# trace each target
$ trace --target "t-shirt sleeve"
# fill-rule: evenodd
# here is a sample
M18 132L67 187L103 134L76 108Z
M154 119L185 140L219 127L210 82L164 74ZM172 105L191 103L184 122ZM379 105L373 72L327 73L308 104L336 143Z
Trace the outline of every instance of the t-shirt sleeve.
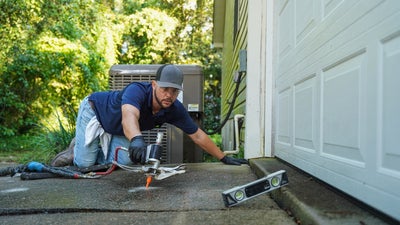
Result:
M174 118L170 123L183 131L187 134L189 134L189 135L194 133L198 130L198 126L190 116L189 114L183 105L179 102L176 103L178 104L175 104L177 108Z
M143 104L144 106L146 99L146 91L144 87L143 86L136 83L131 83L133 84L128 85L123 92L122 97L121 105L128 104L135 106L138 110L141 110Z

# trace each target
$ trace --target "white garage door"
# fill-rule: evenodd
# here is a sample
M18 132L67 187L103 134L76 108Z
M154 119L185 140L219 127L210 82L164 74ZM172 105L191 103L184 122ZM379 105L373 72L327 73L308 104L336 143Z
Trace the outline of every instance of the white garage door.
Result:
M275 133L274 147L276 156L281 158L393 217L400 220L400 0L283 0L276 2L274 7L276 26L275 32L276 44L275 109L274 113Z

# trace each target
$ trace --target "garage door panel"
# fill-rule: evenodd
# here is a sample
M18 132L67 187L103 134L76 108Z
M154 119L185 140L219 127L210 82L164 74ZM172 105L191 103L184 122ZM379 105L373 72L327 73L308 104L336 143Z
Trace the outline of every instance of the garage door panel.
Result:
M282 5L281 7L282 7L279 11L279 17L282 21L279 26L279 36L282 38L279 38L278 45L279 58L284 58L294 47L294 28L293 30L294 24L294 5L293 1L286 1L286 4Z
M293 33L293 29L297 31L304 29L300 26L302 23L295 22L296 17L291 14L299 10L296 9L303 6L303 1L289 1L279 16L278 31L278 59L278 76L285 80L285 76L289 76L294 74L293 70L298 70L298 67L308 67L312 63L319 60L322 54L327 55L336 50L338 46L342 46L348 43L349 38L354 39L367 32L366 23L369 29L378 24L383 19L381 15L395 12L396 8L382 7L378 10L374 9L378 6L382 5L386 6L383 0L370 0L366 1L354 0L347 0L338 5L330 15L322 19L318 19L318 15L323 13L321 7L315 10L316 12L309 11L308 14L316 14L313 27L307 34L307 42L299 41ZM280 43L284 41L285 45ZM314 0L315 3L320 1Z
M343 0L323 0L323 7L324 17L325 17L332 13L335 9L339 7L339 5L343 3Z
M317 86L317 82L316 73L310 76L294 85L294 147L299 150L314 153L316 152L318 146L316 134L317 134L317 121L315 121L317 108L316 93Z
M275 81L276 90L275 97L275 155L308 172L395 218L400 220L400 149L400 13L400 0L310 0L304 1L289 0L280 5L279 13L275 14L277 23L275 37L278 43ZM286 38L282 29L295 31Z
M400 95L400 91L399 87L400 83L400 32L396 32L394 35L390 35L389 38L383 40L381 51L382 71L380 95L380 101L382 105L381 117L381 145L381 171L384 173L390 174L400 178L400 109L400 102L398 98Z
M301 3L296 5L296 15L295 19L296 23L295 29L296 27L296 42L298 43L300 42L313 30L320 19L320 7L318 7L318 2L314 0L302 0Z
M361 69L365 56L365 52L358 54L350 58L347 56L340 60L339 64L336 63L327 70L322 73L322 106L322 137L323 142L322 147L322 153L326 156L331 156L338 160L354 165L361 166L364 160L360 152L360 111L360 87Z
M278 115L277 119L278 123L277 138L277 142L281 144L286 146L290 146L292 137L291 132L291 99L291 92L290 88L287 88L279 93L278 100L277 115Z

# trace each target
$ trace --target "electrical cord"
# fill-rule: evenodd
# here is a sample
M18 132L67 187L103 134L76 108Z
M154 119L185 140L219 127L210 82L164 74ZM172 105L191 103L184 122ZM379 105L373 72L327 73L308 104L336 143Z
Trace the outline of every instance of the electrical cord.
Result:
M234 92L232 99L233 100L229 103L230 105L228 112L225 118L215 130L208 132L205 134L212 135L220 132L225 125L226 123L229 119L232 112L233 111L236 100L236 99L238 95L239 88L242 77L243 72L238 72L237 80L236 78L235 81L236 84Z

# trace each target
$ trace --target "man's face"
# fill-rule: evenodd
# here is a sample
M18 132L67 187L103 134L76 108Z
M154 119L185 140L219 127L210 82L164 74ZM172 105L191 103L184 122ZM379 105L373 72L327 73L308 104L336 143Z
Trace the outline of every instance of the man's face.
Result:
M157 102L161 107L162 108L166 108L170 107L177 98L178 94L179 96L180 91L179 89L168 87L159 87L156 81L153 81L152 85L153 87L153 94Z

